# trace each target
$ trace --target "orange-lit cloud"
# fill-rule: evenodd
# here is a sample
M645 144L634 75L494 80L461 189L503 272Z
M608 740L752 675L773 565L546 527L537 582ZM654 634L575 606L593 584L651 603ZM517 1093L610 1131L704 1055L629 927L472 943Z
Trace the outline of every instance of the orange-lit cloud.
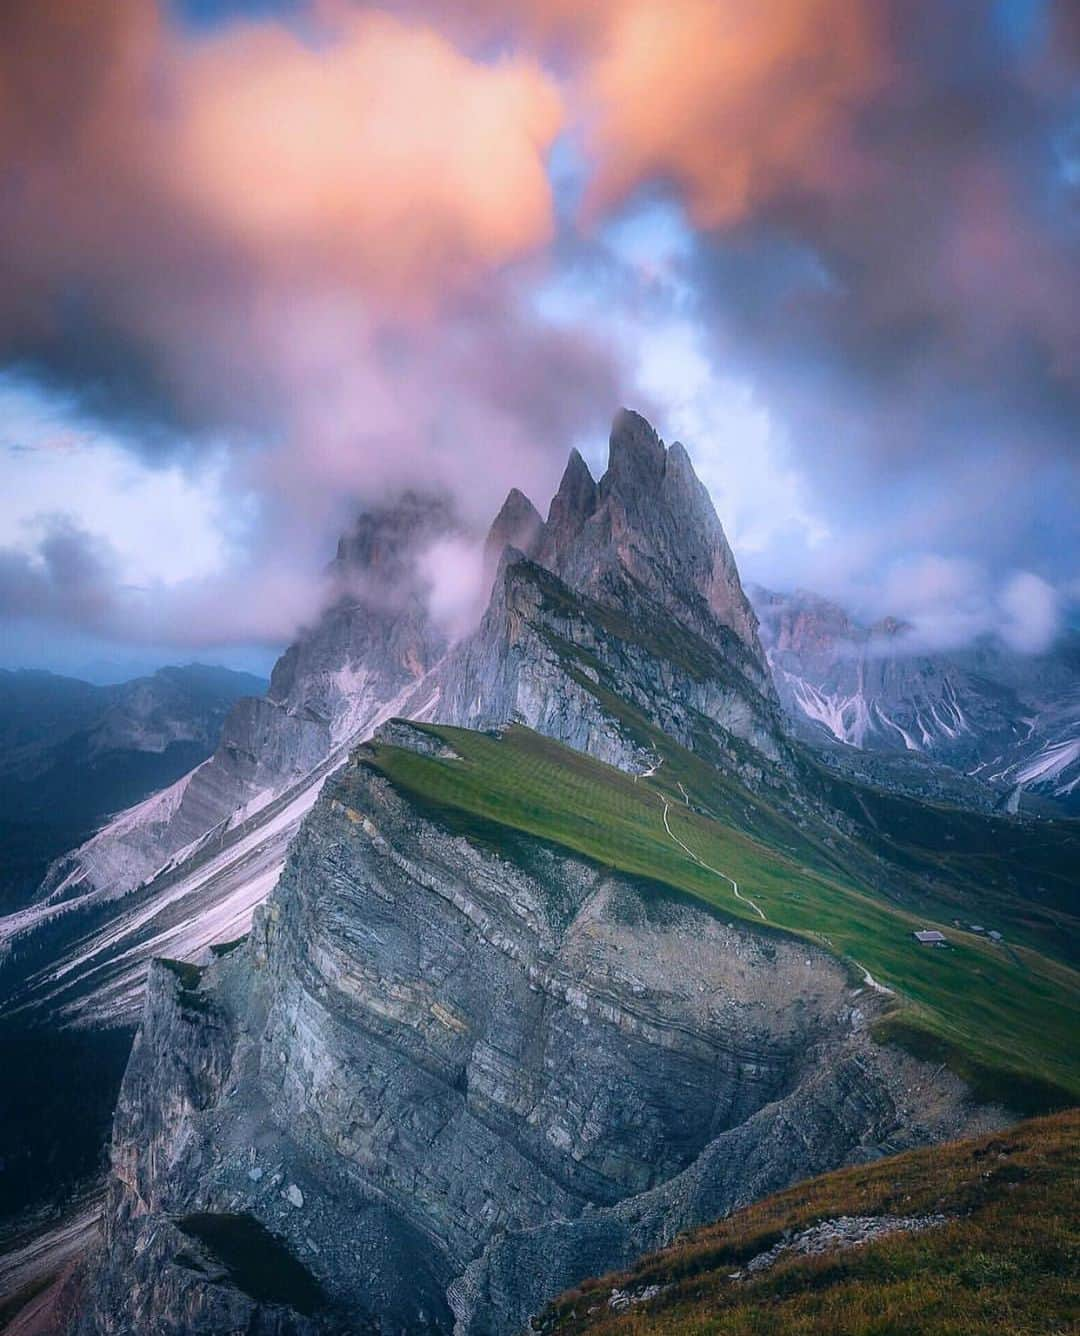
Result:
M363 13L341 20L328 43L312 49L284 29L263 24L228 33L185 60L178 82L183 103L171 171L181 195L248 246L286 268L319 265L384 291L425 291L486 266L499 265L550 240L553 204L544 158L563 120L560 98L553 81L528 59L506 59L491 65L470 61L430 29L409 27L383 14Z
M580 72L580 108L596 170L591 197L594 211L618 204L641 184L658 181L672 185L683 197L696 224L708 228L739 222L779 195L806 188L835 190L853 170L848 133L851 121L889 76L887 45L876 5L846 0L667 0L613 0L604 7L607 21L597 31L595 8L589 7L590 53ZM567 6L555 0L554 15L566 18Z
M446 16L446 6L430 5L466 39L508 33L567 71L575 118L582 122L593 168L589 210L595 214L619 205L639 186L662 183L680 192L698 226L708 228L740 222L776 197L804 189L832 191L850 186L861 169L852 152L850 131L853 120L894 75L887 0L564 0L475 0Z
M0 30L0 165L14 185L7 207L26 270L50 273L92 259L99 274L131 269L145 253L161 263L164 251L226 255L229 269L355 285L373 297L428 297L543 245L552 233L552 198L544 160L564 116L556 83L526 56L486 63L469 58L430 28L374 12L346 14L309 44L283 26L267 21L232 27L195 40L176 31L150 2L120 6L89 0L78 6L48 2L34 7L33 23L4 18Z

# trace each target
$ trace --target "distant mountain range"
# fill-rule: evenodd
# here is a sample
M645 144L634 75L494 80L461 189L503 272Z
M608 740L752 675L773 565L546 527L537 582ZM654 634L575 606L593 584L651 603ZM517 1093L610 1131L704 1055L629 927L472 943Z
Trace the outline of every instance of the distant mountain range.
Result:
M265 692L266 682L252 675L196 664L168 668L118 685L102 686L42 671L0 671L0 907L11 907L35 889L52 859L77 844L111 816L179 778L211 753L217 744L226 714L239 697Z
M1046 653L1023 654L988 636L968 648L933 651L921 647L911 628L892 618L871 626L860 625L839 606L811 593L778 594L758 587L750 590L780 697L801 736L814 743L833 743L875 754L941 763L984 787L993 800L1015 811L1022 807L1045 813L1080 813L1080 632L1069 630ZM900 782L905 771L895 765L877 772L878 780ZM917 784L927 771L918 766L908 768L908 780ZM978 787L969 784L966 793L978 797Z

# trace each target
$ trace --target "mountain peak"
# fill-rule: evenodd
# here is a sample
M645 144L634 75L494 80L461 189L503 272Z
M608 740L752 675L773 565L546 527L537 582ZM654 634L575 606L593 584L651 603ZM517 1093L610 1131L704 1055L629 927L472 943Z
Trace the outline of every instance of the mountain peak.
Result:
M610 433L608 468L600 484L601 497L617 490L639 489L659 485L663 477L667 460L667 452L662 441L650 423L642 415L622 407L615 416Z
M558 489L550 504L541 555L542 563L556 570L566 553L596 510L599 490L587 465L577 449L572 449Z
M515 486L510 491L489 530L485 543L485 562L495 566L503 549L509 545L532 557L539 545L544 527L542 518L529 498Z
M748 649L757 665L756 675L762 690L770 690L764 655L757 636L757 620L743 592L734 558L708 491L695 472L688 452L677 442L668 449L650 423L638 413L624 408L616 414L611 431L608 468L597 487L575 451L553 506L540 559L575 589L597 596L603 589L609 597L630 578L631 585L644 590L686 625L711 638L716 621L734 632ZM633 598L628 585L622 594Z
M381 583L395 585L411 580L417 553L427 544L456 528L452 502L444 495L423 493L407 490L397 497L363 511L339 541L334 566L341 575L359 571L378 578Z

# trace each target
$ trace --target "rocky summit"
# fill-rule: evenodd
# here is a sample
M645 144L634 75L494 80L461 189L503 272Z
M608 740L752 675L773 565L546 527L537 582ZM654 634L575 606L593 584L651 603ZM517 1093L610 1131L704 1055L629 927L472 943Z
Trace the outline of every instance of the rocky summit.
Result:
M645 757L640 738L625 722L626 703L668 734L689 744L696 729L719 730L716 736L749 744L757 756L779 761L784 748L781 718L753 613L712 503L681 444L666 448L646 420L624 409L612 425L607 472L596 483L578 452L573 452L544 524L521 493L511 493L491 531L487 551L503 543L489 606L479 629L453 650L431 676L439 695L435 717L468 727L489 727L516 720L625 769ZM525 548L502 540L513 532L525 540Z

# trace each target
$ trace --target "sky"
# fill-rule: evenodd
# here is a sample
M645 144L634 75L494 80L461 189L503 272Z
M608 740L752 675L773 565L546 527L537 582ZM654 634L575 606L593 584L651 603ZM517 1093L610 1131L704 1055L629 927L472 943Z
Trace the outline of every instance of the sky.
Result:
M0 7L0 663L108 676L194 658L263 670L320 605L323 567L355 512L411 488L448 493L467 528L480 534L514 484L545 509L572 445L600 472L608 427L619 404L645 412L666 440L682 439L711 492L746 581L829 594L863 617L904 616L943 646L995 632L1026 653L1048 647L1080 596L1080 9L1066 0L594 0L392 0L378 8L346 0L17 0Z

